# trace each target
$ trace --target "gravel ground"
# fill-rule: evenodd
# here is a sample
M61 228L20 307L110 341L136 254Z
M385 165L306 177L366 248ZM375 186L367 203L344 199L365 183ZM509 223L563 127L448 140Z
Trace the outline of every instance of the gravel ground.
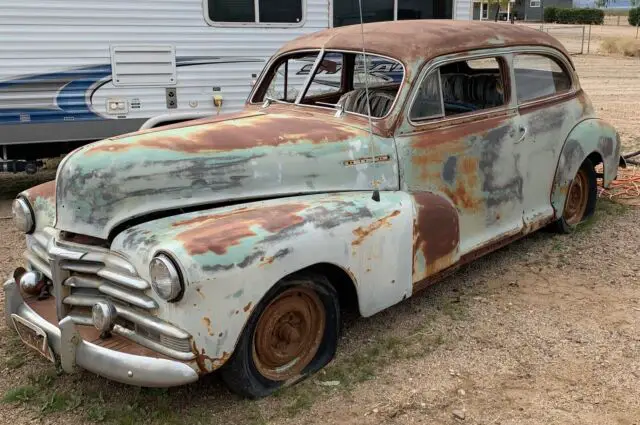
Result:
M112 383L87 373L57 376L52 365L24 349L4 324L0 323L0 395L11 402L0 403L0 424L107 422L111 423L314 424L559 424L630 425L640 423L640 263L636 249L640 244L640 209L600 201L596 218L570 237L539 232L471 264L453 276L416 296L369 319L348 318L337 358L322 374L269 398L253 402L241 400L229 394L215 376L188 387L161 391L139 390ZM574 57L583 84L602 116L612 121L623 133L624 152L640 148L639 127L637 116L640 76L638 59L591 56ZM7 276L20 263L25 241L7 220L0 220L0 276ZM6 199L23 187L51 177L42 173L33 180L1 176L0 191ZM10 215L10 200L0 201L0 217Z

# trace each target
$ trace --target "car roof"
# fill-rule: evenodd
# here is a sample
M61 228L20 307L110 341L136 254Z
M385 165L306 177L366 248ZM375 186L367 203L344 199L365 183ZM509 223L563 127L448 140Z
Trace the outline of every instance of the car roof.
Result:
M486 48L530 45L550 47L559 50L571 61L568 52L558 40L546 33L522 24L450 20L402 20L370 23L364 24L364 45L365 51L394 58L408 65L418 60L425 61L442 55ZM363 49L360 25L351 25L342 27L327 29L299 37L286 44L279 50L278 54L295 50L314 49L351 50L359 51Z

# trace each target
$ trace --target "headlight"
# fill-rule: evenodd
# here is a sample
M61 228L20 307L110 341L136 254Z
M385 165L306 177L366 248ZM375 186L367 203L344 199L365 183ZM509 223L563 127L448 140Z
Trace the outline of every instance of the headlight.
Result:
M150 264L150 274L152 287L157 294L163 299L167 301L173 301L179 296L180 296L183 290L183 284L177 268L169 257L163 254L160 254L153 258Z
M25 233L30 233L33 229L35 221L31 208L26 200L22 198L18 198L13 201L12 208L12 212L13 220L17 228L21 231Z

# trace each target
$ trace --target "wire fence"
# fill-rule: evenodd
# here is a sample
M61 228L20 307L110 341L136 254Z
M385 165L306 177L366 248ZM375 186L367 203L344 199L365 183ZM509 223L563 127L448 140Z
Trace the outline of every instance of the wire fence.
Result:
M558 25L540 24L537 29L551 35L560 41L565 47L570 54L575 55L586 54L590 53L591 47L591 25Z

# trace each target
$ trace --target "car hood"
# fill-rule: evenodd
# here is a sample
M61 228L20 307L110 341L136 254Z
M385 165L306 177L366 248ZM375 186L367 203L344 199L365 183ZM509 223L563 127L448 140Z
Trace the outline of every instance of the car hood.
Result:
M398 189L398 174L393 140L369 135L368 129L349 116L338 118L322 113L301 111L293 107L289 109L272 107L267 112L246 110L240 113L166 127L104 140L82 147L65 158L59 167L56 188L56 229L107 239L115 227L133 218L154 217L153 213L191 207L273 197L332 191L369 190L376 179L381 190ZM374 155L378 159L374 162L370 159Z

